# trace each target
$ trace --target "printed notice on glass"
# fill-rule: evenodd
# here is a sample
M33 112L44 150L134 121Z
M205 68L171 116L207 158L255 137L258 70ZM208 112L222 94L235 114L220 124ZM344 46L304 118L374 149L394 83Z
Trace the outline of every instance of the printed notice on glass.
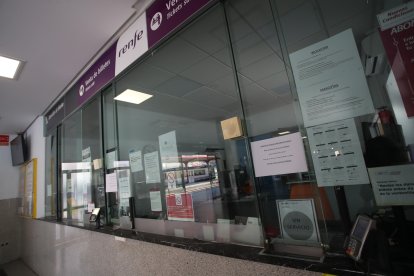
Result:
M251 144L252 153L256 177L303 172L308 171L305 155L301 134L299 132L291 134L253 142Z
M316 218L315 208L314 204L313 199L297 199L295 200L276 200L276 202L279 218L279 222L281 226L282 230L282 235L283 239L297 240L304 241L313 241L317 242L320 240L320 236Z
M160 152L162 163L174 162L178 162L178 154L176 138L176 134L175 130L170 132L166 133L159 136L159 142Z
M132 150L129 152L130 166L131 172L138 172L143 170L142 161L142 155L141 151L138 151Z
M111 174L106 174L106 178L105 176L106 182L106 192L117 192L117 178L116 173L109 173Z
M150 191L150 197L151 211L153 211L157 212L162 211L161 195L160 191Z
M291 63L298 94L299 102L303 113L304 123L306 127L322 124L330 122L359 116L375 112L363 69L353 35L351 29L349 29L336 35L312 45L293 53L289 55Z
M372 185L376 202L378 206L408 205L414 205L414 164L405 164L407 165L402 165L382 167L370 168L368 170Z
M355 123L353 119L348 119L335 122L307 128L308 137L310 145L318 186L354 185L359 184L369 184L368 176Z
M144 165L145 169L146 183L148 184L155 183L159 183L161 182L160 175L160 167L158 155L158 151L155 151L150 153L144 154Z
M131 196L130 181L130 171L127 169L123 170L119 170L115 173L117 173L119 187L119 191L120 205L125 207L129 206L129 197Z
M82 162L88 162L90 163L92 161L91 156L91 152L90 147L88 147L82 150Z

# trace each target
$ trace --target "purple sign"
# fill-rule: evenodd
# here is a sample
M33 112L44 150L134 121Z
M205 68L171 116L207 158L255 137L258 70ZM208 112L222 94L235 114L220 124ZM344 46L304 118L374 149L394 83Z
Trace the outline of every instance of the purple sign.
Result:
M208 3L213 1L211 0L160 0L154 2L146 11L148 34L148 47L150 48L187 19L198 11Z
M104 86L112 80L115 76L115 68L116 42L88 69L88 70L81 78L76 85L78 94L78 100L77 102L79 106L85 102L95 94Z

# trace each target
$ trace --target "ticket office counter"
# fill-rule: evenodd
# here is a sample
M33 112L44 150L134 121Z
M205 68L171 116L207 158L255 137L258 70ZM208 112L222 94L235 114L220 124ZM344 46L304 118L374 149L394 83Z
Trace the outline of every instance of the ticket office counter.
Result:
M375 35L366 37L367 31L379 25L375 20L354 26L350 20L341 25L327 15L339 11L316 1L305 1L297 6L275 1L226 1L211 5L168 38L145 54L79 109L67 115L55 130L49 132L48 143L58 140L58 147L51 146L47 154L58 164L49 168L57 174L54 184L58 187L58 216L87 224L92 208L101 207L103 220L107 225L163 235L226 243L238 243L262 247L269 254L322 261L328 252L345 256L343 244L358 214L363 213L384 220L389 229L410 229L412 201L408 195L403 207L390 208L401 203L387 202L387 192L378 179L378 175L397 170L411 178L410 169L395 167L374 170L370 167L410 166L409 145L413 143L410 132L412 121L396 103L398 85L384 57L382 67L370 72L360 58L369 58L367 52L377 50L366 46L366 40L378 39ZM357 2L354 7L362 14L376 14L382 11L378 4ZM132 90L147 98L140 105L120 100L121 95ZM293 19L311 28L308 33L294 29ZM68 171L62 167L89 167L84 171ZM352 17L355 12L344 8L344 13ZM392 176L390 181L404 181ZM408 238L402 234L400 242ZM301 17L301 11L310 16Z

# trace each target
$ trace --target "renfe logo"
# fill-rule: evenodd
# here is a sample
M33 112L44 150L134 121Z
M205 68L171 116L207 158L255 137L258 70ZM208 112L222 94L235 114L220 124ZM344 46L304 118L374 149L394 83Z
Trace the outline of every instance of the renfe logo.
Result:
M162 22L162 14L159 12L157 12L152 18L150 26L153 31L157 30L160 26Z
M127 44L125 44L123 48L119 50L118 55L118 57L121 57L121 54L125 54L130 48L135 49L136 43L140 40L142 39L144 32L143 30L137 31L139 30L135 31L134 36Z
M124 32L118 40L116 45L115 60L115 76L117 75L126 68L148 50L147 26L146 19L146 14L144 13Z

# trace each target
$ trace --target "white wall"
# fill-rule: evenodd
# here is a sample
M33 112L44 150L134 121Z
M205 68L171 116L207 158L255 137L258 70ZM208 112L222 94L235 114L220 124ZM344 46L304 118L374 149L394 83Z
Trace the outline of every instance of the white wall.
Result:
M10 146L0 146L0 200L4 199L8 199L17 198L19 195L19 171L18 166L14 167L12 165ZM10 135L9 140L11 141L16 135Z
M26 132L26 140L28 147L29 159L37 158L37 211L36 213L38 218L45 216L45 146L46 140L43 135L43 117L39 116L29 128Z

